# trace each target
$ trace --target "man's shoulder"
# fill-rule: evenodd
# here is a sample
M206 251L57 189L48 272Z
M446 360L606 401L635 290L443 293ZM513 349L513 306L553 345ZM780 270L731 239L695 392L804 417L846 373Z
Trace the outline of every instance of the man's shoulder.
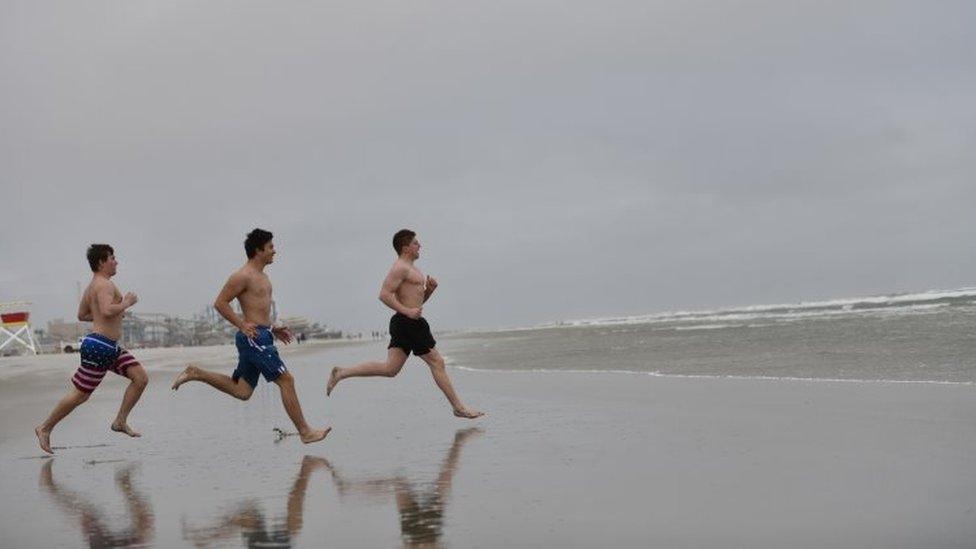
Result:
M253 268L248 265L245 265L233 273L230 277L241 281L247 285L264 281L269 281L270 280L266 273Z
M410 272L412 268L408 263L400 259L397 259L390 268L390 272L397 274L404 275Z
M414 277L423 277L422 273L418 267L414 264L403 261L402 263L405 274L410 275Z
M115 284L108 279L97 276L93 278L88 287L88 291L97 291L107 289L115 289Z

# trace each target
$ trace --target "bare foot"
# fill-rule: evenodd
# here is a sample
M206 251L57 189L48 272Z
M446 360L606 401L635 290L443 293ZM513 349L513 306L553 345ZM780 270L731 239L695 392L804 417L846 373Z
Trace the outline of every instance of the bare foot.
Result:
M339 367L334 367L331 372L327 385L327 396L330 396L332 391L340 380L338 376L340 369Z
M470 409L466 407L459 409L455 409L453 412L456 417L469 419L473 419L484 415L484 412L476 411Z
M41 449L49 454L53 454L50 444L50 431L43 430L41 426L35 427L35 433L38 439Z
M308 432L299 435L302 442L306 444L317 442L323 440L330 432L332 428L328 426L325 430L309 430Z
M141 437L141 433L137 432L127 425L127 423L120 423L116 422L111 425L111 430L117 432L125 433L131 437Z
M327 469L331 468L331 464L323 457L306 455L303 459L301 467L303 471L304 469L312 470L323 468Z
M171 387L174 391L178 389L182 384L193 379L196 367L192 365L188 365L177 377L174 381Z
M457 430L455 434L455 442L462 442L467 439L474 436L483 434L485 430L481 427L477 426L463 428Z

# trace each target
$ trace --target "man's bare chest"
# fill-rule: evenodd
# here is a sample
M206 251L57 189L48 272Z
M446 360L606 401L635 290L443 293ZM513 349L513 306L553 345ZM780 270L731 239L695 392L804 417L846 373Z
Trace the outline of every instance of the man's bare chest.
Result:
M415 268L409 270L404 280L404 283L410 285L411 287L423 289L425 285L425 278L422 272Z
M257 279L249 282L244 293L248 297L254 299L260 299L269 298L272 294L272 286L269 279Z

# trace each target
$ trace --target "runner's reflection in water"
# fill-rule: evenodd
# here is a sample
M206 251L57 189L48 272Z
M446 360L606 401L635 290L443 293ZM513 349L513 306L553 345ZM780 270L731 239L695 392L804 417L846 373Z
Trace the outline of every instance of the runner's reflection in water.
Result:
M270 528L257 499L248 499L239 504L235 511L220 518L216 526L203 528L188 528L184 520L183 529L183 538L198 547L209 547L219 540L231 538L239 533L245 546L250 547L292 547L292 537L301 531L303 523L305 497L310 477L315 470L327 468L328 463L323 457L304 456L299 473L290 491L287 504L287 513L284 523L278 522L272 524Z
M79 493L64 487L61 483L55 482L52 469L54 460L50 459L41 468L39 484L42 490L49 494L61 510L70 517L79 519L82 532L92 548L126 547L136 545L145 545L152 540L154 532L154 517L152 509L147 498L133 487L132 477L138 463L131 463L117 470L115 476L115 481L126 502L126 508L131 519L131 526L119 531L115 531L106 526L106 519L103 513L93 504Z
M401 476L351 481L343 478L327 460L321 457L305 456L288 498L287 515L283 523L279 521L269 525L258 499L248 499L239 504L234 512L226 514L217 521L215 527L191 528L183 524L183 538L198 547L207 547L239 535L246 547L292 547L292 536L297 536L303 525L305 495L311 475L315 470L326 469L330 471L340 496L355 494L394 496L400 516L401 534L405 546L413 548L438 546L442 533L444 508L458 464L461 448L466 441L482 432L481 428L469 428L456 431L453 443L441 467L436 481L430 486L411 483Z
M328 464L340 496L352 494L379 495L393 494L400 516L401 536L405 546L410 548L431 547L439 547L443 528L443 519L447 498L449 497L454 474L457 470L461 449L465 442L484 432L481 428L473 427L459 430L455 434L454 441L442 464L436 481L432 484L412 483L402 476L352 481L343 478L335 468Z

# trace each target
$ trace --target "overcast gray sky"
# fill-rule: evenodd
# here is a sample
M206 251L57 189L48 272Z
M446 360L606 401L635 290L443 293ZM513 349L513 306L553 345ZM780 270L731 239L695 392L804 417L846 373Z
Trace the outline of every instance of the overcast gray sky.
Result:
M227 275L243 261L242 236L256 225L273 231L279 254L270 271L280 312L309 316L340 327L367 330L384 327L389 314L375 297L393 254L389 239L401 226L417 229L424 248L419 266L440 279L441 287L424 312L435 328L519 326L550 320L825 298L976 285L972 237L976 232L976 2L968 1L507 1L345 1L317 2L179 1L47 2L0 0L0 301L30 299L39 320L74 316L77 283L91 277L83 253L91 241L112 243L120 261L118 285L141 295L136 311L190 314L210 303Z

